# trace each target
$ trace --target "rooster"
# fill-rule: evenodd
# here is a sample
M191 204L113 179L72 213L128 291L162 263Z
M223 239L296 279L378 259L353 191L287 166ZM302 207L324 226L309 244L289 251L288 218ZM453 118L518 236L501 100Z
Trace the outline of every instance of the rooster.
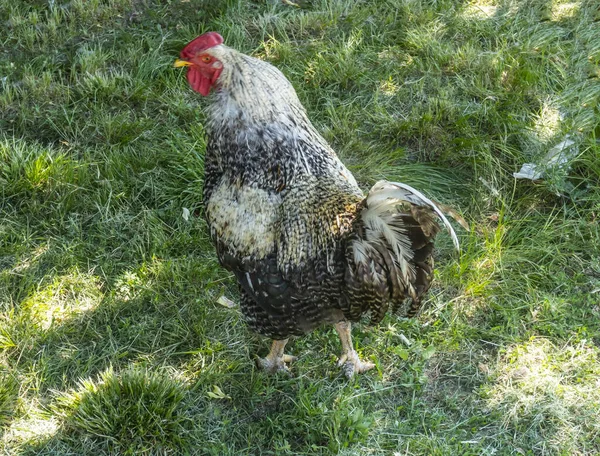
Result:
M283 353L289 337L302 335L324 324L334 325L341 340L342 352L338 363L347 377L369 370L375 364L360 359L351 341L351 323L370 313L372 323L378 323L389 309L410 317L418 311L433 278L433 241L439 230L438 219L446 226L458 250L458 239L438 205L406 184L378 181L365 196L352 175L311 122L292 85L278 69L266 62L241 53L223 44L223 39L217 32L207 32L184 46L174 67L187 67L187 80L193 90L209 98L203 196L206 218L220 263L236 276L240 289L240 308L245 320L251 329L274 340L270 352L257 360L258 366L270 372L285 371L296 358Z

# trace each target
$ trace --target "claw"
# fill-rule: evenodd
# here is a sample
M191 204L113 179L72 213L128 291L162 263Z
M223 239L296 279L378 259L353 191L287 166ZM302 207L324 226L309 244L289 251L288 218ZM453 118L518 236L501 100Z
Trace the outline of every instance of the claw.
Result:
M348 379L352 378L356 373L362 373L371 369L376 366L373 363L362 361L352 346L351 335L351 326L349 322L345 321L341 321L335 325L335 327L341 340L343 351L337 364L342 370Z
M290 374L289 366L285 363L290 363L296 361L297 357L285 354L282 352L288 340L279 341L275 340L273 342L271 350L268 355L264 358L257 357L256 361L257 367L270 373L284 372Z
M284 354L283 357L283 362L286 363L290 363L295 362L298 358L295 356Z
M267 357L263 358L257 356L256 361L257 367L269 373L274 374L278 372L284 372L287 374L291 374L289 367L286 363L290 363L296 360L297 358L293 356L288 355L284 355L279 358L271 359Z
M375 367L375 364L370 362L362 361L358 355L356 351L352 350L352 351L342 354L338 362L338 367L341 367L345 375L348 379L352 378L356 374L363 373Z

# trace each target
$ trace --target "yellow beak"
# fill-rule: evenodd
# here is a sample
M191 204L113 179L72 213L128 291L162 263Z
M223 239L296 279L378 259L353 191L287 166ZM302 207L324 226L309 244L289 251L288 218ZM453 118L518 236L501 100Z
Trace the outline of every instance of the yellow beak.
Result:
M186 61L178 59L176 59L173 66L176 68L185 67L193 65L191 62Z

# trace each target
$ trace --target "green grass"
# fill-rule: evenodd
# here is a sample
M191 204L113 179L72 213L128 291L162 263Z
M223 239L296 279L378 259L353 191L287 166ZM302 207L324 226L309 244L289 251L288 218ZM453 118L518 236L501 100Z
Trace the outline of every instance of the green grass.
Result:
M0 0L0 453L14 455L277 455L493 455L595 455L600 451L600 15L595 0L472 0L336 0L299 0L297 5L276 1ZM413 321L388 316L380 326L355 329L356 345L378 368L349 382L334 365L340 348L335 332L326 327L289 344L298 361L293 366L294 377L270 377L255 369L252 356L266 352L269 342L249 332L237 312L215 303L221 294L237 299L233 278L219 267L201 217L204 103L171 64L185 42L208 30L220 31L229 45L275 63L293 82L311 117L366 189L379 178L405 181L465 214L472 232L461 231L462 253L458 259L447 236L440 237L435 284L425 311ZM569 133L580 151L563 170L550 170L543 182L515 181L512 175L524 163L538 160ZM185 221L183 207L194 215Z

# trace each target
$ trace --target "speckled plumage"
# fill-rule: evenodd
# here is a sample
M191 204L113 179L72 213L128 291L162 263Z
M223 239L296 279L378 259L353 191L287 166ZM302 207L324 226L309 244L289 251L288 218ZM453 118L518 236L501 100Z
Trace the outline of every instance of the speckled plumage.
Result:
M369 313L373 322L379 322L389 307L409 315L417 311L421 296L428 289L432 279L433 263L432 258L433 240L439 228L435 220L437 209L433 203L408 186L382 181L376 184L365 199L354 178L310 121L292 86L281 72L268 63L242 54L224 45L217 45L206 51L224 65L208 110L208 143L206 152L204 197L206 216L221 264L236 275L241 291L241 310L249 326L259 333L277 340L305 333L324 323L355 321Z

